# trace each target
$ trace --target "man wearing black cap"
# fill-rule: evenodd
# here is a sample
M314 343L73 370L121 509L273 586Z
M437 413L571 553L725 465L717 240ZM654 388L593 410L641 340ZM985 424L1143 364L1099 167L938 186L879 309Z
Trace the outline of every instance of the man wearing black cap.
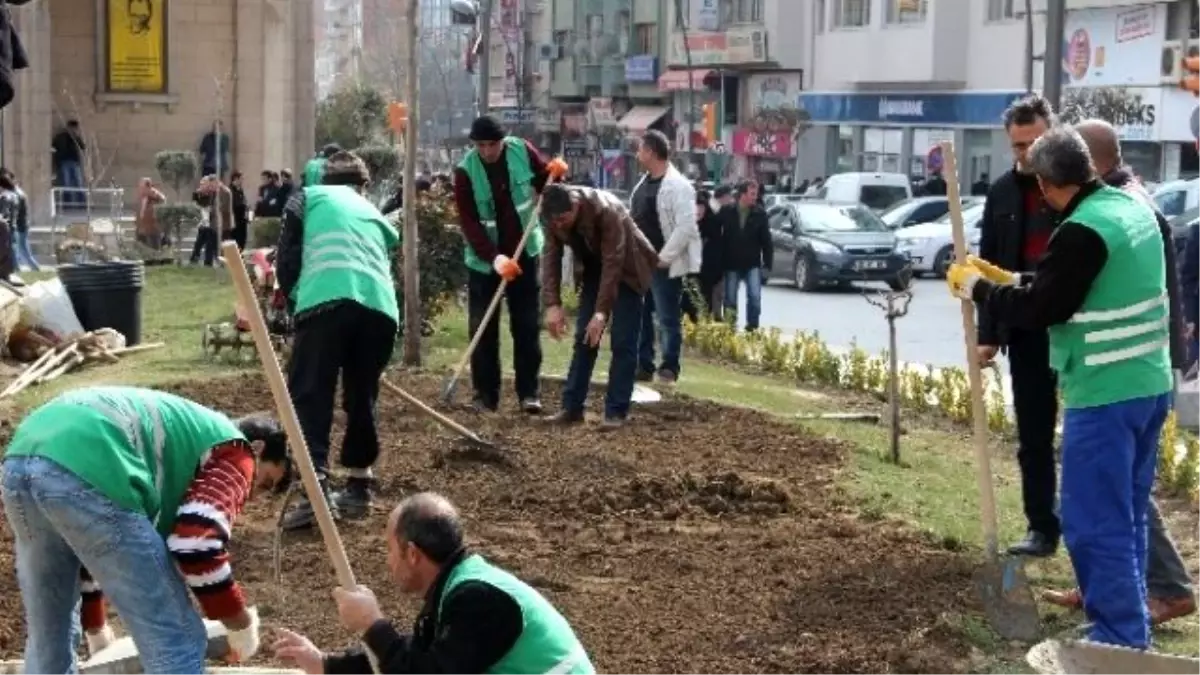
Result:
M548 180L547 163L537 150L524 139L508 136L496 118L484 115L473 122L469 136L474 146L454 170L454 193L465 243L464 258L469 271L468 284L469 331L474 336L502 279L509 282L505 290L513 348L516 392L523 410L533 415L541 412L539 377L542 355L540 347L540 287L537 271L544 240L540 227L531 233L523 251L515 251L526 227L537 227L532 218L536 199ZM493 315L470 359L475 408L492 412L498 408L501 385L501 370L499 348L499 315Z

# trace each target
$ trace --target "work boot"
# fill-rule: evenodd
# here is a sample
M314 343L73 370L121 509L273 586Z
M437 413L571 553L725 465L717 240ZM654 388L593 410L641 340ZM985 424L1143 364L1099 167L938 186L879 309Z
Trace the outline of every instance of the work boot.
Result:
M347 481L345 487L334 495L338 511L341 516L348 519L359 520L366 518L370 513L373 497L370 478L350 477Z
M657 373L657 378L660 383L668 385L673 385L677 383L678 379L678 375L675 373L665 368L661 368Z
M280 527L285 531L295 531L307 529L313 526L316 522L315 512L312 504L306 496L302 495L299 501L281 518ZM336 502L332 497L326 477L319 477L318 481L334 519L338 518L338 511Z
M534 415L540 415L543 411L543 407L541 401L536 397L526 397L521 400L520 409L527 414Z
M1160 598L1152 597L1148 599L1147 605L1152 625L1156 626L1175 619L1191 615L1197 611L1197 603L1193 595L1170 598Z
M1016 556L1041 557L1051 557L1056 553L1059 539L1031 529L1023 540L1011 546L1007 550L1008 554Z
M472 400L471 409L477 413L497 413L498 405L490 402L479 396L477 396Z
M1073 611L1078 611L1082 609L1083 605L1082 593L1076 588L1065 591L1047 590L1042 592L1041 597L1045 602Z
M582 411L574 411L564 409L545 420L552 425L567 426L575 425L584 422L584 415Z
M639 369L635 376L636 382L653 382L654 378L654 370Z
M614 417L606 416L598 427L600 432L609 432L623 429L628 420L624 417Z

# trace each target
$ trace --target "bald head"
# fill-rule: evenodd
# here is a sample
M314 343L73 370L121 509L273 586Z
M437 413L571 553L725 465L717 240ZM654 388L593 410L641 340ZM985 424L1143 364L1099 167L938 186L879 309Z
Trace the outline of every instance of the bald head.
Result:
M1113 125L1106 121L1099 119L1089 119L1080 122L1074 126L1088 147L1098 174L1103 175L1108 173L1121 165L1122 161L1119 136Z
M452 558L463 546L463 533L459 515L455 507L443 496L430 492L414 494L402 501L390 515L390 528L401 541L411 543L419 549L434 563L440 565Z

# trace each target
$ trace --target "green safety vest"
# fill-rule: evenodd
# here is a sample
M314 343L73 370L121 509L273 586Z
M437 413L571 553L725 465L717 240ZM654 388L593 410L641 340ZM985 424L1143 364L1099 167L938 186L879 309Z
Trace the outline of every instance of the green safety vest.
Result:
M526 145L520 138L506 137L503 141L505 147L504 160L507 165L511 196L523 231L531 226L537 228L527 239L525 253L532 256L540 255L544 246L544 236L539 225L531 218L535 209L534 192L532 185L533 173ZM498 240L498 230L496 222L496 211L491 188L483 163L477 151L472 149L457 166L464 170L470 180L475 203L481 221L490 240L495 244ZM485 274L493 272L492 266L480 259L472 247L468 243L464 250L464 261L470 269Z
M303 180L305 187L313 187L322 185L323 181L323 177L326 160L324 157L315 157L307 162L304 169Z
M590 675L595 671L584 648L563 616L537 591L511 574L492 565L479 555L470 555L453 568L445 582L439 602L439 617L446 598L455 587L467 581L483 582L508 594L520 607L523 620L523 630L512 648L485 672L503 674L531 674Z
M1169 358L1169 316L1165 274L1164 245L1153 210L1137 198L1118 189L1105 186L1083 199L1068 220L1095 231L1104 241L1108 253L1107 262L1092 285L1080 309L1066 323L1049 327L1051 364L1059 373L1066 408L1093 407L1166 393L1174 387Z
M351 186L318 186L304 188L306 206L304 215L302 264L300 278L293 291L297 313L334 300L351 300L386 315L398 324L399 312L392 269L392 253L399 241L399 234L377 208Z
M220 444L245 437L228 417L192 401L168 393L137 387L102 386L77 389L60 395L30 413L17 428L7 450L6 457L33 456L52 460L124 509L145 514L165 537L173 528L180 503L210 450Z

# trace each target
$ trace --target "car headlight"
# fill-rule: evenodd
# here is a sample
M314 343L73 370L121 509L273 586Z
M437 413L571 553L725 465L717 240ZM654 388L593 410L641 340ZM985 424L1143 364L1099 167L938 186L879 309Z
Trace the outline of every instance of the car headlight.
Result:
M923 245L929 240L926 238L897 238L897 246L907 248L915 248Z
M813 250L818 253L829 254L839 254L842 252L839 247L829 242L814 239L809 241Z

